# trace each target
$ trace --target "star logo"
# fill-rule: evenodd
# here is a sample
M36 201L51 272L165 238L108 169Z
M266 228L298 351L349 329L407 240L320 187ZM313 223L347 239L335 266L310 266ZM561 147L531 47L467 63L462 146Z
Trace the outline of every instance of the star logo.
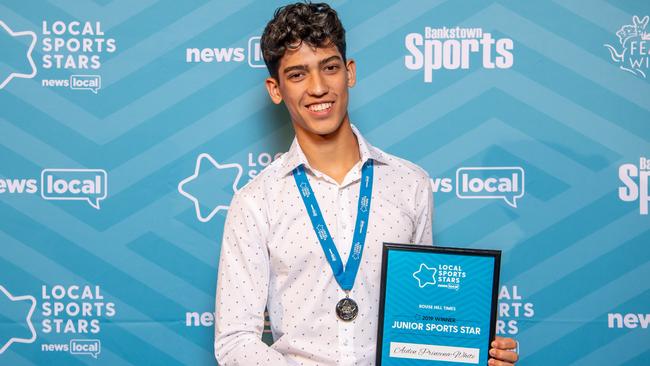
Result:
M12 332L9 334L0 334L0 355L13 343L33 343L36 338L36 332L32 323L31 318L34 312L36 305L36 299L32 296L28 295L20 296L14 296L0 284L0 314L4 317L8 318L12 320L16 320L15 325L11 323L8 328ZM4 339L9 335L13 336L6 340ZM24 329L23 324L26 324L28 329Z
M5 67L0 68L0 89L2 89L14 78L22 78L31 79L36 75L37 71L32 55L34 49L37 41L36 34L32 31L26 31L14 32L7 24L0 20L0 44L3 51L1 54L0 65L4 64ZM29 69L25 71L24 58L26 57ZM15 68L19 68L21 72L16 72ZM28 46L24 45L25 41L29 42Z
M243 173L243 168L238 164L219 164L213 157L206 153L201 153L197 158L195 166L194 174L182 180L178 185L178 189L179 193L193 202L197 218L201 222L209 222L215 214L221 210L227 210L229 206L223 202L229 202L236 191L240 179ZM204 214L206 207L209 211L208 215ZM209 164L204 163L206 160Z
M413 273L413 277L418 281L419 288L423 288L428 285L435 285L436 283L435 275L437 270L436 268L429 268L426 264L422 263L420 266L419 270Z

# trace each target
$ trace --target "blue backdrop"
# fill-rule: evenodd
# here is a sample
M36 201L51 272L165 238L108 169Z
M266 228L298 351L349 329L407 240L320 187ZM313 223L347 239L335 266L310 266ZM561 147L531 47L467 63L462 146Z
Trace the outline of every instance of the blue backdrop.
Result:
M293 135L286 111L270 102L262 85L267 74L259 50L259 35L280 1L51 0L38 2L4 1L0 10L0 365L71 365L214 364L212 353L215 285L223 223L232 194L287 148ZM650 25L650 4L646 0L538 1L372 1L332 1L348 31L348 55L358 63L358 84L351 92L350 118L375 146L420 164L431 175L435 202L434 241L440 245L503 249L498 333L519 339L522 365L650 365L650 228L648 180L650 173Z

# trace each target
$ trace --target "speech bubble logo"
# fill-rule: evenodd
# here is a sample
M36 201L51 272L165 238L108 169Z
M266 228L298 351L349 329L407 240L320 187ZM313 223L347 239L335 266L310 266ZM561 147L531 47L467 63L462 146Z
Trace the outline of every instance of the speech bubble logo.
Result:
M100 209L99 203L107 197L107 171L100 169L44 169L41 174L41 195L43 199L50 200L78 200L87 201L90 205L96 209Z
M69 345L69 349L70 354L81 355L89 355L96 359L101 352L101 343L99 339L71 339Z
M465 199L502 199L510 206L517 208L517 200L523 197L525 193L525 172L523 168L519 167L463 167L456 170L456 194L458 198Z
M74 90L89 90L96 94L101 87L101 75L70 75L70 88Z
M257 68L261 68L266 67L263 58L262 54L260 41L262 37L256 36L249 38L248 45L248 63L250 67Z

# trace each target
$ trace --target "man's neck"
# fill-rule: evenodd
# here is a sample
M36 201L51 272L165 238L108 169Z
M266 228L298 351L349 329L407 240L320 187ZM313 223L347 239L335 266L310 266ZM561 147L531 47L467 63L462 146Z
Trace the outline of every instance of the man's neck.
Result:
M345 120L337 130L330 134L326 135L314 135L300 129L296 129L296 136L301 148L307 159L311 167L327 175L340 184L350 170L360 159L360 153L357 139L350 125L349 121Z

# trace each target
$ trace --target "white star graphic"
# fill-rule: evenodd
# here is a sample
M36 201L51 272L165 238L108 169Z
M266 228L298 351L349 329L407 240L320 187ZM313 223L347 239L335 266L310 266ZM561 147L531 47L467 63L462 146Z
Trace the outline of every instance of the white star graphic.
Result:
M34 77L36 75L37 71L32 55L37 39L36 34L32 31L27 31L15 32L0 19L0 27L9 33L13 37L28 36L32 38L31 43L26 55L32 69L30 73L19 73L13 72L3 80L0 84L0 89L2 89L14 78L25 78L29 79Z
M427 285L436 285L435 274L437 270L436 268L430 268L422 262L419 269L419 270L413 273L413 277L417 280L420 288L424 288Z
M36 332L32 323L31 318L34 312L36 305L36 300L33 296L29 295L19 296L14 296L5 289L4 286L0 285L0 291L12 301L31 301L31 306L25 320L31 332L31 338L26 338L12 337L5 344L0 347L0 355L13 343L33 343L36 338Z
M204 159L209 161L215 168L220 170L225 169L237 169L237 175L232 185L233 193L237 191L237 185L243 173L243 169L240 165L235 163L225 164L219 164L213 157L206 153L202 153L197 157L194 174L182 180L178 185L178 189L179 193L193 202L197 218L201 222L209 222L215 214L220 210L227 210L229 206L227 205L218 205L206 216L202 216L200 208L200 203L197 197L187 192L183 188L184 185L194 180L199 176L201 169L201 164Z

